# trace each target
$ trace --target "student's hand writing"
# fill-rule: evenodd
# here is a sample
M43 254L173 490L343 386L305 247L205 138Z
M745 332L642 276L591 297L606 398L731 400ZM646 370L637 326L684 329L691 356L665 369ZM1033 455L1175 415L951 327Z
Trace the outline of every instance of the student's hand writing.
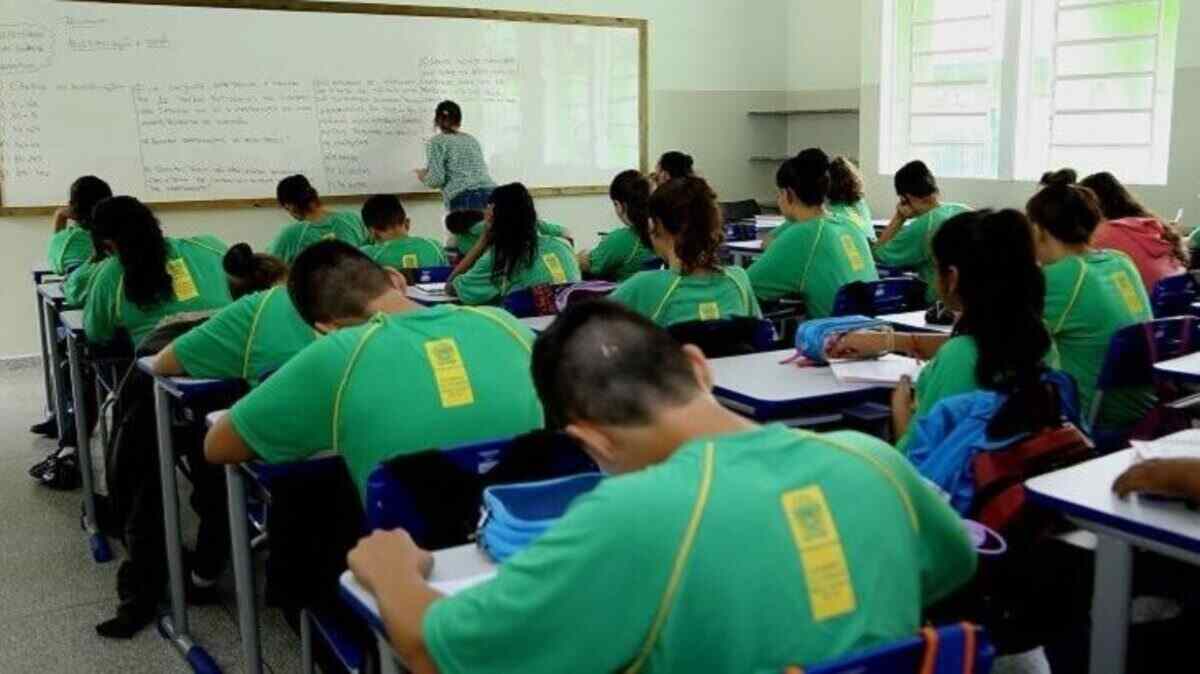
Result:
M1112 488L1117 495L1125 499L1130 493L1141 492L1164 496L1177 497L1200 498L1194 486L1200 478L1200 460L1192 459L1155 459L1135 463L1115 480Z
M356 578L366 589L374 594L394 576L415 573L426 579L432 569L433 559L432 554L418 547L406 531L399 529L392 531L376 531L360 541L347 557L348 566Z
M887 349L888 343L887 337L884 333L867 331L843 334L837 337L827 350L827 357L838 359L859 359L876 357Z
M53 217L54 231L62 231L67 225L68 221L71 217L71 209L68 207L60 207L54 213Z

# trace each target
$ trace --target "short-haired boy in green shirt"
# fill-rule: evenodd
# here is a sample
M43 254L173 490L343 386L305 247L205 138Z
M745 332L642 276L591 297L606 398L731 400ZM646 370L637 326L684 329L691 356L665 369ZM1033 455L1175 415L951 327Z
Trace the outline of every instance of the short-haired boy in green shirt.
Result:
M449 265L441 245L432 239L410 236L411 222L399 198L393 195L377 195L369 198L362 208L362 218L375 244L363 246L363 252L374 261L387 268L395 269L399 271Z
M716 672L782 671L786 665L814 663L910 635L921 626L922 608L952 592L972 577L977 560L962 522L897 453L877 440L852 432L817 435L776 425L761 427L722 407L711 395L712 374L699 349L682 346L644 317L607 300L570 306L536 343L533 375L552 422L578 438L610 477L576 503L549 532L502 565L496 578L451 597L442 597L425 582L431 559L404 531L374 533L349 554L350 570L376 597L393 646L413 672Z
M529 370L532 332L502 309L446 306L425 308L408 299L402 274L382 268L351 245L333 241L316 244L298 258L289 278L289 292L304 321L326 335L300 353L235 406L206 436L206 457L213 463L238 463L257 458L276 463L300 461L323 450L340 452L361 495L371 470L393 456L517 435L542 427L543 419Z
M328 240L340 240L355 246L362 246L368 243L368 237L361 219L357 214L330 210L324 206L317 191L304 175L293 175L281 180L277 187L277 202L295 221L282 229L268 248L271 254L290 264L308 247L318 242Z

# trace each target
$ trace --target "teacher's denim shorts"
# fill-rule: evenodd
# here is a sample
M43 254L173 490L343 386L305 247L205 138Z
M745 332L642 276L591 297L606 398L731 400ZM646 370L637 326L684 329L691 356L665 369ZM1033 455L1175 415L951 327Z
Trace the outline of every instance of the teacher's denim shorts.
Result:
M475 210L483 211L494 188L481 188L464 191L452 198L449 205L450 211Z

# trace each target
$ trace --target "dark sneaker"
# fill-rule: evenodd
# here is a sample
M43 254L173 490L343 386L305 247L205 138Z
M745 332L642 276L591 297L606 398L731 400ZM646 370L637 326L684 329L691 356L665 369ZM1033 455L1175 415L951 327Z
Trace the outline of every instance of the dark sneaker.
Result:
M69 491L79 488L81 481L80 471L78 465L78 459L75 453L63 456L56 457L52 462L38 478L42 485L54 490L63 491Z
M54 450L48 454L46 458L30 467L28 471L29 475L36 480L40 480L42 475L57 459L60 450Z
M50 438L57 438L58 434L57 421L56 417L51 416L44 421L30 427L30 432L36 435L41 435Z

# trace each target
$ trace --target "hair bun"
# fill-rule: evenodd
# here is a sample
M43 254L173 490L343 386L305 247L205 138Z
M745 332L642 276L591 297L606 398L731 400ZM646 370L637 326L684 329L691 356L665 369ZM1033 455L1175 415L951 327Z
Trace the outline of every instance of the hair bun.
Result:
M225 255L223 259L223 268L227 274L238 277L245 277L252 273L254 269L255 259L253 251L248 243L238 243L230 248Z
M823 173L828 171L831 165L831 161L828 155L821 148L808 148L797 154L796 159L806 167L818 173Z
M1077 184L1078 180L1078 174L1074 169L1066 168L1061 170L1045 172L1040 179L1040 184L1044 186L1056 186Z

